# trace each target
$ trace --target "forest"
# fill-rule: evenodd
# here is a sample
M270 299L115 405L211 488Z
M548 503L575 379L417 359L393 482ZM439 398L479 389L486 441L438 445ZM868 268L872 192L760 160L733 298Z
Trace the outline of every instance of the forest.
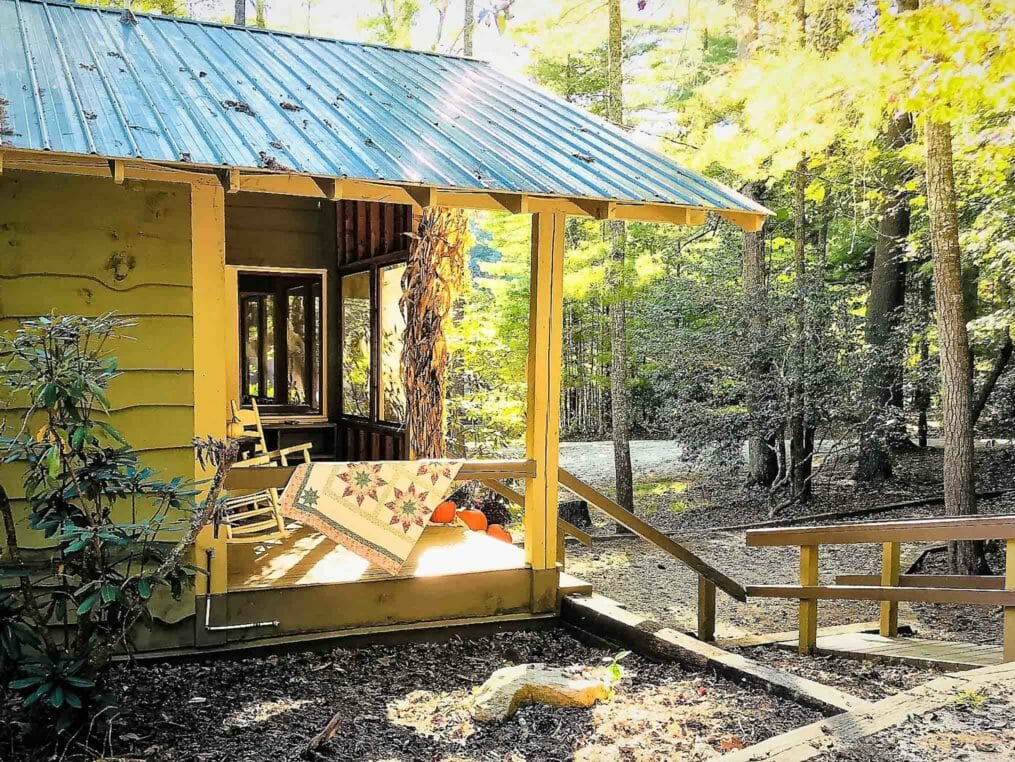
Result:
M181 560L212 524L217 532L243 426L234 406L227 440L196 437L196 452L213 474L211 491L174 474L159 475L96 413L119 369L95 349L135 325L117 317L51 316L0 339L0 353L19 371L0 374L0 385L15 395L37 395L50 426L4 438L8 461L25 460L32 527L59 543L59 561L45 563L68 600L15 569L0 593L0 708L25 713L0 733L0 758L25 759L305 759L744 759L755 743L769 755L749 758L952 759L974 750L996 760L1015 752L1011 666L1015 653L1015 486L1015 0L260 0L78 0L138 12L484 60L621 130L626 136L770 209L762 230L750 233L717 209L686 225L568 216L564 228L559 454L552 457L553 536L542 537L556 580L549 611L523 607L509 616L548 620L513 631L485 619L444 616L432 640L362 627L356 647L322 641L312 652L260 641L219 661L133 659L128 631L152 622L153 585L165 586L176 600L205 573L208 586L193 599L210 648L229 649L213 632L280 625L248 604L244 623L212 624L213 546L198 570ZM530 455L535 214L424 207L406 244L407 258L342 271L339 369L346 417L405 422L413 458L510 463ZM532 475L489 476L481 467L472 485L449 493L452 522L468 511L526 553L520 567L533 571L525 504ZM496 726L479 719L474 708L500 671L548 667L554 681L598 692L586 701L513 697ZM318 418L330 345L321 335L327 282L315 281L316 319L299 307L302 384L318 377ZM61 524L56 514L88 496L71 477L101 482L94 523ZM249 558L292 544L275 486L264 480L273 533ZM142 571L113 585L117 563L91 547L136 543ZM163 557L158 543L174 509L201 514ZM22 565L7 485L0 485L8 561ZM420 572L462 588L427 588L420 601L469 596L454 571ZM771 744L806 727L812 731L800 758ZM63 655L43 670L24 656L31 648ZM159 505L156 519L135 520L134 498ZM323 598L294 609L344 609L345 598ZM836 723L857 722L866 729L845 746ZM130 499L132 523L114 524L112 505ZM325 551L310 546L306 586ZM157 559L158 580L142 578L148 553ZM380 593L354 599L366 609L389 599ZM895 519L915 521L921 534L906 535ZM59 740L39 729L59 716ZM961 534L934 534L942 517ZM476 641L450 628L476 624ZM597 156L572 154L595 173ZM40 385L56 364L65 376ZM63 647L51 625L62 615ZM61 479L61 500L44 492Z

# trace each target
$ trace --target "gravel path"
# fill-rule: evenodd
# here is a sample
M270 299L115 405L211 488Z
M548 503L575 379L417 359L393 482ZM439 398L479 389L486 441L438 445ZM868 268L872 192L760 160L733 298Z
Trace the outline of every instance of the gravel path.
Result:
M636 511L660 530L674 533L683 544L741 584L798 583L799 551L795 548L747 548L743 531L716 532L713 527L768 519L768 506L763 495L742 489L742 477L701 479L665 458L671 457L675 442L632 442L636 466ZM690 631L696 626L697 577L686 567L637 537L597 541L591 548L568 543L566 571L591 582L598 591L657 621ZM806 514L861 507L940 493L941 453L933 450L899 455L894 480L879 486L861 487L848 480L848 465L830 474L810 505L789 508L784 515ZM900 620L913 624L921 637L988 643L1002 642L1001 607L946 606L900 604ZM797 605L794 601L756 598L742 605L719 592L717 603L717 638L792 630L796 627ZM880 545L822 546L820 559L821 581L829 584L837 574L879 573L881 560ZM1011 488L1015 461L1015 448L980 449L977 470L981 489ZM602 472L602 458L613 458L609 443L581 443L568 446L566 467L574 469L607 493L613 486L591 475ZM855 623L878 618L877 602L823 601L819 603L819 626ZM868 515L853 521L889 520L942 514L941 505ZM979 501L983 513L1015 513L1015 492L1000 498ZM615 524L593 509L595 532L602 535L615 533ZM903 558L917 553L919 546L903 544ZM1003 568L996 555L990 559L996 571Z

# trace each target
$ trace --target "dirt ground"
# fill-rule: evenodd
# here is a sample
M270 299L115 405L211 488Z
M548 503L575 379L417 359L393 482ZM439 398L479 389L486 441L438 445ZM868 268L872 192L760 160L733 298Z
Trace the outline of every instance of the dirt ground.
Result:
M542 632L508 633L470 641L392 646L188 664L122 666L114 671L110 685L121 700L122 714L107 728L97 727L93 735L56 749L45 745L30 753L20 722L6 723L10 707L0 705L6 722L0 724L0 759L16 762L57 758L71 761L104 758L143 759L152 762L198 762L288 760L299 758L299 749L339 711L342 726L318 759L331 760L438 760L452 762L585 760L599 762L704 759L820 719L815 712L748 686L671 664L653 664L630 654L621 661L623 676L612 700L589 709L565 709L530 705L499 726L474 724L466 708L472 690L500 666L531 661L593 667L608 665L617 655L581 644L560 628Z

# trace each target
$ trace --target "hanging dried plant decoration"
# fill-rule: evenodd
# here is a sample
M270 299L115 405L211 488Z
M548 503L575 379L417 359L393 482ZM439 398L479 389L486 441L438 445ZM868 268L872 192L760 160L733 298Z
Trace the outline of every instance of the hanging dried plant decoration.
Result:
M463 285L465 274L465 251L467 247L468 219L462 210L431 207L423 211L415 234L411 234L410 253L402 281L403 294L400 303L406 325L402 352L401 373L406 395L406 422L411 458L441 458L445 452L445 401L449 356L444 328L455 297Z

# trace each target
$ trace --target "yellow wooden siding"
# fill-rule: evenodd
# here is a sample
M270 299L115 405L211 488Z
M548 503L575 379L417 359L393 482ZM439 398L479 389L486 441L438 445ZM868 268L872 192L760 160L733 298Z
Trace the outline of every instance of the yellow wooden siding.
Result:
M191 441L194 435L193 342L190 205L190 186L128 181L122 186L101 178L75 177L8 171L0 175L0 252L0 331L11 332L23 318L56 313L94 315L113 310L137 323L126 332L133 338L115 341L110 347L124 373L110 384L111 421L142 454L143 462L168 478L179 475L189 478L195 471ZM25 526L25 508L19 466L0 466L0 481L10 493L19 512L19 537L23 546L36 547L51 544ZM8 413L8 424L18 424L21 408ZM127 505L120 507L118 518L129 519L132 511Z

